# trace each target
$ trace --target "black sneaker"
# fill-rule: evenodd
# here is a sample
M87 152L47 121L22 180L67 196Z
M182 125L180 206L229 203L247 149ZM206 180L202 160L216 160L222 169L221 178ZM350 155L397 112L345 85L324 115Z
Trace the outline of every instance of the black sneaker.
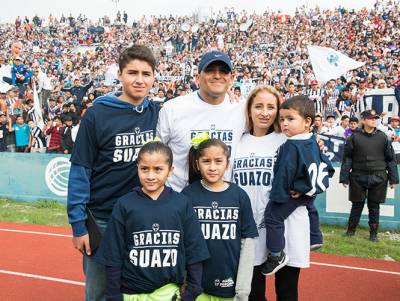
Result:
M322 243L320 244L312 244L310 247L310 251L315 251L321 248L322 248L323 244Z
M276 256L268 255L268 257L266 261L262 264L261 269L261 273L266 276L267 275L271 275L275 273L287 264L289 260L288 256L282 251L280 256Z

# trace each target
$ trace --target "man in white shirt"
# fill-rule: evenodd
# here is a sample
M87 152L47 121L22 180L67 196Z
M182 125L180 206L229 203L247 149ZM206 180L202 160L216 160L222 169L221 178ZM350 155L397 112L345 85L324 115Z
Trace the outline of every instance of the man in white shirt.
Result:
M333 128L326 133L328 135L336 136L338 137L345 138L345 131L347 127L348 129L350 119L349 118L347 115L343 115L341 118L341 120L340 125L337 126Z
M51 92L53 88L52 86L51 79L51 72L48 72L48 74L44 73L40 68L37 76L38 78L38 90L37 90L39 97L41 109L45 105L47 105L47 102L51 95Z
M233 155L241 136L245 130L245 120L244 103L230 103L229 97L226 93L233 83L232 66L230 58L224 53L217 51L212 51L203 55L198 66L199 73L196 80L199 84L199 90L193 93L178 97L172 101L165 103L160 112L157 128L157 132L163 142L171 147L174 157L174 173L169 179L168 184L175 190L180 191L188 184L188 155L191 144L191 139L199 133L207 132L211 138L219 139L226 143L231 153ZM226 178L230 180L230 169L226 174Z

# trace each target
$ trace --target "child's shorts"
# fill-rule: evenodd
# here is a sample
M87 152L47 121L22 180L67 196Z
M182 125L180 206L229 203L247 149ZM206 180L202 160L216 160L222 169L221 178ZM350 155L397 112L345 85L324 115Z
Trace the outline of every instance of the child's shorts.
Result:
M126 301L168 301L173 300L174 295L175 296L179 296L179 286L176 284L168 284L160 288L149 294L123 294L123 300Z
M210 295L203 293L195 299L197 300L195 301L233 301L234 298L224 298Z

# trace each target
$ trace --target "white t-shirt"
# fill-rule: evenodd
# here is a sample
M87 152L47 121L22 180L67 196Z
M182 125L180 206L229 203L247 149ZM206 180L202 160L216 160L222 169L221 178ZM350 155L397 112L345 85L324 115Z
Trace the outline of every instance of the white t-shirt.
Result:
M260 137L253 136L247 133L241 139L237 149L236 154L233 160L232 175L232 182L237 184L246 191L250 198L255 221L259 232L259 236L256 240L256 252L254 265L260 265L266 260L268 253L266 246L266 230L264 220L264 212L268 202L272 185L275 156L277 150L287 139L285 135L277 133L273 133ZM286 237L285 251L289 258L289 266L302 268L309 267L310 239L308 211L304 205L296 209L285 221L285 239Z
M204 132L208 132L211 138L219 139L227 144L231 154L235 153L237 145L245 129L245 108L243 103L237 103L231 104L227 94L223 103L216 105L212 105L199 98L197 91L174 99L166 103L160 111L157 129L157 134L172 150L174 158L174 171L172 176L168 180L168 185L177 191L181 191L188 183L188 155L191 144L191 139L199 133ZM226 179L230 179L231 172L229 168L226 174Z

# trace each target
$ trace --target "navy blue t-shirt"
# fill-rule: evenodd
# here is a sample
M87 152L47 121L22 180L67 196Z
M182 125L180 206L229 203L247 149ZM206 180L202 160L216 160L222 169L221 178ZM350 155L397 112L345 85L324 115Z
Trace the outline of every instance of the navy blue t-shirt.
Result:
M91 170L90 185L90 200L87 205L92 211L95 217L106 220L110 217L112 209L117 199L140 184L137 175L136 157L141 147L148 141L154 139L159 109L156 105L150 102L141 114L133 109L109 106L102 103L97 103L86 111L81 123L71 157L71 162L87 168Z
M121 292L130 294L149 293L169 283L183 284L186 266L203 261L209 257L207 247L201 232L200 227L191 203L186 197L166 187L158 199L154 200L142 192L141 187L136 187L133 191L121 197L115 205L109 224L94 259L101 264L122 269L121 278Z
M274 168L274 177L269 200L280 203L284 203L292 199L290 195L290 190L304 194L300 198L309 198L321 193L327 189L329 185L329 177L333 177L334 170L330 161L325 155L321 153L318 145L314 136L307 139L289 139L278 149L278 153Z
M213 192L204 188L200 181L196 181L182 191L191 201L197 214L204 237L206 240L211 257L204 262L203 267L203 273L202 286L205 293L216 296L226 298L234 297L238 267L240 257L241 239L258 237L258 233L253 216L250 200L245 191L233 183L230 183L228 188L224 191L220 192Z

